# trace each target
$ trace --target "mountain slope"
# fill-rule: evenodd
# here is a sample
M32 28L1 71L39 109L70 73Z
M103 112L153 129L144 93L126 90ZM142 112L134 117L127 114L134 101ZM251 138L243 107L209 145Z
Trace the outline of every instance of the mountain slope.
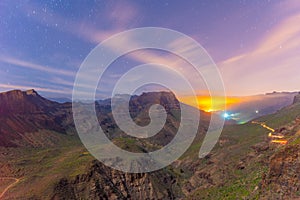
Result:
M54 131L60 133L67 133L72 123L71 113L70 111L71 105L63 104L59 104L55 102L50 101L42 97L37 93L33 90L29 90L23 92L19 90L15 90L0 94L0 121L1 125L0 130L0 146L11 147L23 146L29 145L34 146L34 141L27 137L25 133L35 133L41 130L49 130Z
M250 122L242 125L233 125L224 127L221 138L216 146L209 156L202 160L195 161L189 159L182 161L181 167L186 171L194 174L188 178L187 183L182 186L186 195L192 199L287 199L300 197L299 190L300 179L299 178L299 152L300 110L299 95L295 99L293 104L280 110L273 114L262 117L254 120L264 123L276 130L271 134L278 135L283 135L285 140L288 140L287 145L283 145L272 142L272 138L268 137L270 131L257 124L254 124Z
M283 146L276 151L270 158L268 172L264 174L263 179L261 183L261 192L263 197L267 199L293 199L300 198L300 94L294 98L293 105L286 108L281 111L287 113L287 110L290 110L289 114L284 116L284 114L279 112L277 115L275 119L279 117L285 117L285 119L295 118L293 120L277 129L277 131L284 135L288 142L287 145Z

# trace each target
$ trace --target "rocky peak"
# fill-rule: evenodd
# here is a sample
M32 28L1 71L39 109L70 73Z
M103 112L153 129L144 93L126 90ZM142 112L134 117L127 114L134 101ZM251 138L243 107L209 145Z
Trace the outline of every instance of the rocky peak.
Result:
M31 89L31 90L24 91L18 90L14 90L2 93L0 93L0 114L3 115L8 115L24 113L34 113L39 112L45 108L50 106L54 103L39 95L35 90Z
M2 100L4 98L18 98L22 97L23 94L21 90L11 90L13 91L9 91L1 93L0 94L0 99Z
M1 93L0 94L0 101L8 100L13 101L17 100L18 99L22 99L27 97L25 96L39 96L37 92L33 89L32 89L25 91L17 90L13 90Z
M26 95L38 96L38 94L34 89L30 89L30 90L25 91Z
M159 104L165 107L167 110L172 109L178 109L179 107L179 102L176 97L172 92L167 92L161 91L163 92L152 92L144 93L139 96L133 96L131 99L133 105L138 104L146 107L153 104Z

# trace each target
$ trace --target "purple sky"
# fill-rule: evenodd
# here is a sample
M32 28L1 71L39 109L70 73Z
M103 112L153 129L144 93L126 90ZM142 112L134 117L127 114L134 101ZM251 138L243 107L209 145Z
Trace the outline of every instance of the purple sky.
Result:
M19 1L1 0L0 8L0 92L12 89L25 89L34 88L42 94L49 97L71 97L74 79L77 71L84 59L96 45L113 34L133 28L151 26L169 28L179 31L195 39L206 49L219 68L223 79L227 95L247 95L277 91L300 91L300 4L298 0L276 1L255 0L251 1L206 1L202 0L198 1L93 1L84 4L80 1ZM121 74L135 64L149 61L149 54L140 52L138 61L126 57L118 61L111 66L111 74ZM111 88L114 81L106 79L100 83L100 88ZM104 98L108 94L100 91L100 96Z

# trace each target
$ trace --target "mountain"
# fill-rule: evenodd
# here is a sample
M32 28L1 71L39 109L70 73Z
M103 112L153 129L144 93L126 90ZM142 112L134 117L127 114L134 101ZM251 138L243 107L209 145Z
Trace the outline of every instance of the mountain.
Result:
M191 146L180 159L163 169L154 172L133 174L120 172L105 166L90 155L82 144L77 136L73 123L71 103L57 103L44 98L34 91L20 91L16 90L0 94L0 142L0 192L14 183L2 198L7 199L284 199L299 198L300 183L299 174L299 165L300 95L293 98L291 104L272 114L253 119L254 123L250 122L240 125L234 124L225 126L216 146L205 158L199 159L198 154L209 123L210 114L200 111L201 119L197 136ZM166 92L153 92L130 97L129 107L130 115L137 124L146 125L150 120L148 113L150 106L154 104L159 104L164 106L167 112L167 120L165 125L159 133L153 137L145 139L140 139L126 135L115 123L110 106L111 99L96 101L95 106L100 126L104 129L107 136L119 147L131 152L146 152L158 149L168 143L175 135L180 123L180 115L179 102L174 94ZM282 144L274 143L270 136L270 131L266 126L274 130L271 135L282 136L286 143ZM7 177L16 179L16 183L7 181ZM123 101L125 96L119 95L119 102ZM200 112L190 106L191 112Z
M33 133L44 130L53 131L62 134L75 134L75 127L73 122L72 109L72 103L60 103L48 100L41 96L34 90L23 91L17 90L10 91L0 94L0 120L1 124L0 135L0 146L13 147L21 145L28 145L33 144L27 136L29 133ZM168 126L165 126L162 131L151 139L154 142L161 145L167 144L174 136L178 127L180 120L180 113L179 102L173 94L168 92L152 92L148 93L144 93L139 96L132 96L130 100L129 110L131 115L136 123L142 125L147 125L150 121L148 113L150 107L154 104L159 104L165 107L167 114L167 122ZM110 99L97 101L95 105L98 118L101 127L105 130L107 130L107 136L111 139L127 137L125 133L117 127L112 116L111 110ZM202 112L202 118L209 121L209 114ZM123 102L122 97L118 95L118 101ZM150 141L145 139L144 142L149 143ZM190 107L192 110L197 110L191 107Z
M71 103L59 103L45 99L33 90L25 91L15 90L0 94L1 121L0 138L0 178L10 176L18 178L21 182L7 192L4 199L18 198L33 199L68 199L72 197L79 199L94 198L105 199L128 198L139 199L143 197L158 199L173 199L181 194L176 178L177 174L170 169L160 170L156 172L145 174L137 174L123 173L104 166L103 164L94 160L81 143L76 134L72 117ZM96 102L96 108L100 126L105 129L108 137L121 148L129 151L138 152L153 151L168 143L175 135L180 122L179 118L180 114L179 103L175 96L171 93L165 92L153 92L131 97L130 106L130 112L133 118L138 123L145 124L149 121L148 110L152 104L161 104L167 109L167 123L160 132L152 138L140 139L131 137L122 132L115 123L111 113L110 100ZM209 115L203 113L203 119L209 120ZM208 122L203 122L206 126L201 125L201 130L206 129ZM191 107L194 111L200 112Z
M39 95L36 91L32 90L23 91L17 90L10 91L0 94L0 121L1 125L0 132L0 146L10 147L25 146L31 145L35 146L39 143L33 138L33 134L41 135L38 133L44 130L51 131L64 134L68 133L71 126L72 125L71 104L60 104L46 99Z
M58 105L42 97L34 90L21 91L19 90L14 90L8 92L0 93L0 112L1 116L7 116L19 114L38 113L45 112L43 113L50 111L49 109L54 108Z

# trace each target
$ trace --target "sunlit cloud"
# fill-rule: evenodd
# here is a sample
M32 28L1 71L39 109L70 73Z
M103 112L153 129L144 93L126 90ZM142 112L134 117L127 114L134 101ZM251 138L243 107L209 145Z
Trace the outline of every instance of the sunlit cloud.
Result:
M299 66L300 60L299 56L300 48L300 26L297 25L300 23L300 13L288 17L284 20L266 35L263 38L257 47L250 51L244 54L235 56L226 60L219 64L228 91L241 94L257 93L261 91L286 90L298 90L300 82L299 77L295 76L295 74L300 74L300 70Z

